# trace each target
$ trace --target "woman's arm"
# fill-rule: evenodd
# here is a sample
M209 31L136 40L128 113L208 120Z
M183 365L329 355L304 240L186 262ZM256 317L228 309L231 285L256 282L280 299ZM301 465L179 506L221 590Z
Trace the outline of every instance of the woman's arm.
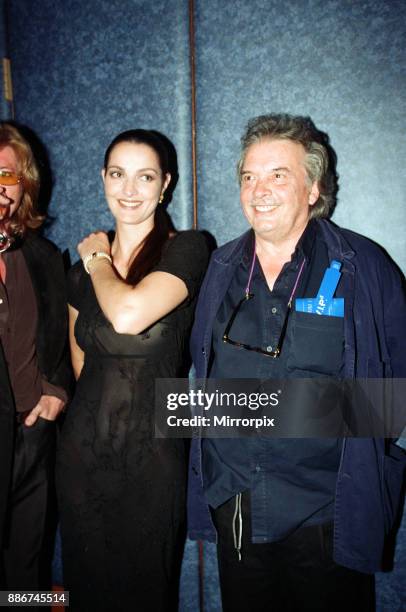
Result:
M98 302L106 317L111 323L117 333L136 334L140 333L174 309L186 299L188 295L185 283L177 277L167 272L151 272L134 287L128 285L117 276L114 270L107 260L99 259L94 264L92 261L91 277Z
M68 304L69 316L69 339L71 355L71 360L75 378L76 380L79 378L84 362L84 353L77 344L76 339L74 333L74 329L77 318L79 313L76 309L69 305Z
M107 259L103 258L95 258L90 263L89 267L91 278L99 305L106 317L111 323L117 333L136 334L140 333L174 309L188 297L188 290L183 280L171 273L158 271L150 273L134 287L127 284L119 277ZM96 251L110 253L110 246L106 235L101 232L91 235L79 244L78 251L83 258L88 254Z

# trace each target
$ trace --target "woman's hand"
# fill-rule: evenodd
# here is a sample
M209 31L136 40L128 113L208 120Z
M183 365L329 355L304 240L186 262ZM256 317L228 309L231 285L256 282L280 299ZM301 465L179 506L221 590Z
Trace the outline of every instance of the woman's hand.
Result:
M95 252L102 252L106 253L110 256L111 249L108 237L106 233L101 231L92 233L81 241L78 245L77 248L79 254L82 259L88 255Z

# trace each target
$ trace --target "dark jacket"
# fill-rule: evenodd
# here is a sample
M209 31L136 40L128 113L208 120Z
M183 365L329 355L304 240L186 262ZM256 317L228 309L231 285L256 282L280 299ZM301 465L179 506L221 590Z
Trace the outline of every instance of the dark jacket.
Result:
M38 323L36 341L36 348L39 366L42 375L51 383L61 387L68 392L71 382L71 373L67 340L67 312L64 268L60 252L48 241L38 236L33 232L29 232L22 243L21 247L30 275L37 301L38 311ZM0 547L4 515L6 510L7 500L6 492L10 481L15 417L14 401L9 382L7 366L0 341Z
M26 237L21 247L33 285L38 305L38 323L36 341L36 348L39 366L42 375L51 383L61 387L68 391L72 382L68 344L68 326L66 289L64 268L61 254L51 242L30 232Z
M343 262L339 293L345 300L344 334L345 338L344 361L344 378L359 378L406 377L406 361L404 357L404 339L406 335L406 302L400 274L382 249L369 240L350 231L341 229L326 220L317 220L318 229L327 246L330 261L334 259ZM404 452L388 440L368 438L349 438L344 441L336 488L334 530L334 558L337 563L364 572L373 572L381 570L386 539L392 532L399 512L402 484L406 464ZM241 257L243 247L247 238L246 234L214 252L200 293L191 340L191 349L197 378L207 377L210 356L213 322ZM213 540L215 535L202 490L200 446L196 441L192 447L190 478L189 521L190 537ZM261 509L253 508L252 513L260 513Z

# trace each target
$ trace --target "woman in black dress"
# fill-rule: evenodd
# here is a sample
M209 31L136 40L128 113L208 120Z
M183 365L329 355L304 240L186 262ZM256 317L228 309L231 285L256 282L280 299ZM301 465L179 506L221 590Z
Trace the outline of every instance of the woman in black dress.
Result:
M156 133L143 130L131 130L116 137L107 150L102 175L107 202L116 222L116 234L111 244L103 231L92 234L79 244L78 250L82 259L71 270L69 282L70 335L73 366L77 380L76 393L67 413L62 433L57 467L65 586L70 592L71 610L116 612L123 609L156 612L176 609L180 568L185 536L185 496L187 451L182 439L158 439L154 437L154 379L183 376L195 300L208 260L206 240L196 231L173 233L161 203L170 180L166 148Z

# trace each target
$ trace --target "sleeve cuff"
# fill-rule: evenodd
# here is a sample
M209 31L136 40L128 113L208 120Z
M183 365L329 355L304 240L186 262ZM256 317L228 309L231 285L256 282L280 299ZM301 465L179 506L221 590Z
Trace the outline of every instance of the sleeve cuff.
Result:
M56 397L63 401L66 404L68 400L68 394L63 388L53 384L43 378L41 380L42 394Z

